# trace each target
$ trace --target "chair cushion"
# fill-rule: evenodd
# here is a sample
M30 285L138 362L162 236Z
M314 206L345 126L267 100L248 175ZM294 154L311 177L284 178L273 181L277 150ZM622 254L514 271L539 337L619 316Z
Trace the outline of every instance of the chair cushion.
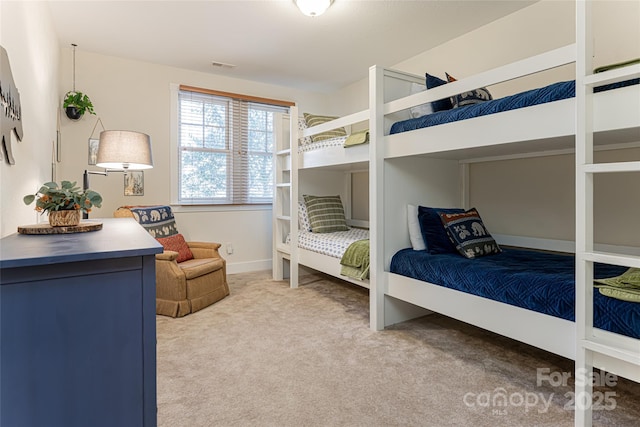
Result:
M194 259L188 260L178 264L185 274L187 280L189 280L218 270L223 267L223 263L222 259L216 258L203 258L199 259Z

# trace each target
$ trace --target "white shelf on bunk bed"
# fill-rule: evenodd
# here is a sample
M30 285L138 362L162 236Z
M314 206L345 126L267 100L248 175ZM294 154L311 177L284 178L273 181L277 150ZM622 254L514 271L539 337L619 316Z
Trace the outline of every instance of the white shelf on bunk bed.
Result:
M287 215L277 215L276 218L277 220L284 221L290 221L291 219L291 217Z
M279 188L285 188L287 189L291 187L291 183L287 182L285 183L280 183L276 184L276 187Z
M284 149L276 152L276 155L279 156L286 156L290 155L291 151L290 149Z

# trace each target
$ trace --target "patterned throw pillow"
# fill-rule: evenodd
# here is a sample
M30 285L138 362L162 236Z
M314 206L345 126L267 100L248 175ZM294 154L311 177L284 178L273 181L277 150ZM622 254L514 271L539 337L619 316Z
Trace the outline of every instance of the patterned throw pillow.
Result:
M134 208L130 208L130 210L133 214L135 219L155 238L168 237L177 234L178 232L175 222L174 216L169 206L152 206L154 207Z
M459 94L451 97L451 101L453 108L457 108L469 105L472 105L488 101L493 99L491 94L485 87L477 89ZM452 82L457 81L456 79L447 73L446 75L448 82Z
M303 195L308 214L312 232L317 233L324 233L349 230L346 221L344 210L340 196L321 196Z
M194 258L192 253L182 234L175 234L168 237L157 238L158 242L160 242L165 250L178 252L178 256L176 260L179 263Z
M302 201L298 201L298 211L299 229L305 231L311 231L311 227L307 210L305 203Z
M328 122L337 119L338 117L329 116L313 115L308 113L304 113L305 122L308 128ZM315 135L311 136L312 142L317 142L333 138L345 136L347 135L344 128L338 128Z
M431 105L432 105L433 112L448 110L452 109L451 98L445 98L440 100L432 101ZM435 76L426 73L426 85L427 89L431 89L442 85L448 82Z
M449 238L440 218L440 213L463 213L465 209L455 208L437 208L418 206L418 219L424 242L427 248L429 253L433 254L448 253L455 253L457 252L455 247Z
M473 208L463 213L441 213L440 216L449 236L455 244L456 248L460 254L468 258L473 258L500 253L501 249L485 227L479 214L475 208Z
M308 128L305 119L301 116L298 121L298 125L299 135L301 136L303 131ZM313 143L311 137L301 137L300 140L300 145L305 145Z

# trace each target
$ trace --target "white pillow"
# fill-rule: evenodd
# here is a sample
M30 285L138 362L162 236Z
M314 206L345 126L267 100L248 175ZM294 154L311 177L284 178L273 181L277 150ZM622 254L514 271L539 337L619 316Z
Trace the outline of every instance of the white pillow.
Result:
M430 101L427 103L423 104L410 108L410 114L412 118L416 118L433 113L433 109ZM426 85L416 83L412 83L411 90L411 95L422 92L426 90Z
M420 225L418 219L418 208L416 205L408 204L407 207L407 211L408 229L411 243L414 250L418 251L426 249L426 245L423 238L421 231Z
M311 231L311 227L306 206L303 201L299 201L298 206L298 224L299 230L306 231Z
M298 121L299 136L303 134L302 133L306 128L307 130L307 124L304 118L305 117L300 117ZM301 137L300 140L300 144L303 145L311 144L313 142L312 141L311 137Z

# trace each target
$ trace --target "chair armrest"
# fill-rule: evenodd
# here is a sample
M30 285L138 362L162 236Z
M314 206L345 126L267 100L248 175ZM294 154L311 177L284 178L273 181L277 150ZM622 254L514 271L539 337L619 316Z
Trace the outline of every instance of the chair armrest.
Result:
M164 251L163 253L155 255L156 260L161 261L173 261L177 260L178 254L179 256L178 252L172 251Z
M186 242L193 255L195 259L204 258L222 258L218 250L221 246L221 243L207 242Z
M178 252L172 251L165 251L160 254L156 254L156 297L161 299L176 300L186 299L186 277L184 273L177 263Z

